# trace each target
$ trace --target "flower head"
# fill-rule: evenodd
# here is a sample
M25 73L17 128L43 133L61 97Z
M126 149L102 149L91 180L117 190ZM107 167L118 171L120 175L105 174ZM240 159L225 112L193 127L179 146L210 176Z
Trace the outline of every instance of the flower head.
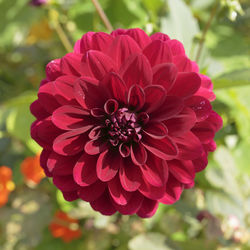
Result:
M72 218L62 211L57 211L55 215L53 220L50 225L49 228L52 234L55 238L62 238L64 242L69 242L80 237L82 233L80 229L79 230L79 225L77 220Z
M47 78L41 82L37 100L31 105L31 111L37 119L32 125L31 130L32 137L42 146L41 163L47 176L52 177L54 183L63 193L65 199L71 201L79 198L90 203L93 209L109 216L117 211L123 214L136 214L142 217L151 217L156 211L159 203L172 204L178 200L184 188L191 188L194 184L195 173L206 168L208 152L215 150L214 134L223 126L220 116L213 111L210 102L215 99L210 78L200 74L197 64L187 58L182 44L176 40L172 40L165 34L157 33L149 37L145 32L139 29L118 30L110 34L89 32L76 42L73 52L49 63L46 68Z
M43 168L40 165L40 156L39 154L37 155L32 157L28 157L24 159L24 160L21 164L21 171L24 177L26 182L32 185L33 184L39 184L42 178L46 177L45 176Z
M49 1L47 0L31 0L30 3L30 4L34 6L39 6L44 5Z
M9 167L3 166L1 166L0 169L0 207L6 204L8 200L9 194L15 188L15 184L12 181L12 171Z

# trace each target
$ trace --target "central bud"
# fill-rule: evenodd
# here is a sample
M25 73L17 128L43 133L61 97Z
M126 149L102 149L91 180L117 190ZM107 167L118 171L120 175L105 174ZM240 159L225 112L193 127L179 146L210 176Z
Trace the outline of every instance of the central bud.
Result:
M113 146L116 146L121 143L126 143L132 141L139 141L141 138L141 128L140 124L137 123L137 114L128 110L127 108L122 108L118 109L105 120L105 124L108 129L108 134L110 137L109 141L110 141Z

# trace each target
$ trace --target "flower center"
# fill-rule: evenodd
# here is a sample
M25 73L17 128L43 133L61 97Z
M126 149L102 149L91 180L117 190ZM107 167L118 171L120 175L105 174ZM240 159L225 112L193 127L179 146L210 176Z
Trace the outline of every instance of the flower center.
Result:
M110 117L105 120L105 125L108 129L109 140L112 145L116 146L121 143L133 141L138 141L142 138L141 131L141 126L137 121L137 114L128 110L127 108L121 108L109 116Z

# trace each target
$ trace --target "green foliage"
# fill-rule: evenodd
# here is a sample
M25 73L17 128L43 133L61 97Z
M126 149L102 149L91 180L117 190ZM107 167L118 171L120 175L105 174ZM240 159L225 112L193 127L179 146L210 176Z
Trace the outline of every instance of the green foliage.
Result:
M35 100L40 81L45 77L44 68L48 61L63 56L66 52L56 32L53 17L47 13L60 14L56 17L71 42L75 41L88 31L107 31L91 1L73 0L51 0L47 6L36 8L29 5L27 0L0 0L0 14L1 18L0 29L0 165L6 165L12 168L16 188L10 195L8 203L0 209L0 248L4 250L63 250L71 249L104 250L108 249L129 250L151 249L162 250L172 249L177 250L230 250L241 249L246 250L250 248L250 150L250 93L249 26L250 20L249 15L250 5L249 1L227 0L133 0L99 0L114 28L128 28L137 27L142 28L148 33L160 31L167 33L172 39L177 39L184 43L187 54L192 60L196 58L197 46L215 4L219 3L215 17L206 35L199 63L201 72L212 77L217 98L213 104L214 108L223 118L224 127L217 135L216 140L218 147L216 151L209 155L209 164L205 171L197 174L195 187L190 190L185 190L180 200L174 205L160 205L155 217L145 220L140 219L135 216L123 216L117 215L106 217L95 212L88 203L81 201L67 202L51 182L45 179L38 185L26 184L20 170L20 163L28 156L37 154L42 149L30 138L30 127L34 119L29 110L30 104ZM79 221L79 226L83 233L81 238L68 243L53 237L48 228L55 210L62 210ZM236 218L236 228L230 220L231 216ZM200 220L201 212L206 215Z

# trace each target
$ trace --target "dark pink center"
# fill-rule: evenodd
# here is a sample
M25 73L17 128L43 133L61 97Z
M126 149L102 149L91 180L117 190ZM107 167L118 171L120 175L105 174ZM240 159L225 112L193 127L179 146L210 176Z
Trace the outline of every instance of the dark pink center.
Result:
M141 126L137 121L137 114L128 110L127 108L121 108L117 110L117 111L110 115L110 117L105 120L105 125L108 130L107 131L109 136L109 140L113 146L116 146L121 143L133 141L139 141L141 138Z

